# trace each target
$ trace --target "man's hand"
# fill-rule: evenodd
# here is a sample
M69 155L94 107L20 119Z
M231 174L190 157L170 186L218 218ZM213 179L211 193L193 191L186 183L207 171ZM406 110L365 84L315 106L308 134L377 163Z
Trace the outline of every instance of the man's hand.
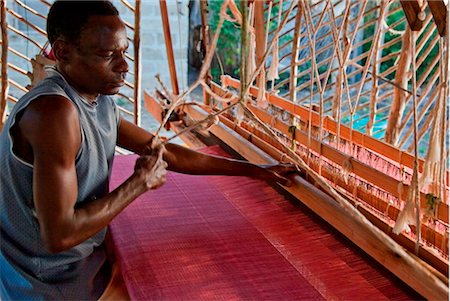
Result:
M272 182L276 182L284 186L288 186L288 187L292 185L292 181L289 179L289 175L299 174L300 175L304 175L305 173L297 168L294 164L275 164L273 165L258 165L263 171L257 175L256 174L256 178L267 181Z
M165 150L164 146L160 146L152 150L152 152L148 155L144 155L138 158L135 165L135 174L139 176L142 180L147 190L159 188L161 186L166 182L166 177L167 171L166 169L168 165L163 159L163 154Z

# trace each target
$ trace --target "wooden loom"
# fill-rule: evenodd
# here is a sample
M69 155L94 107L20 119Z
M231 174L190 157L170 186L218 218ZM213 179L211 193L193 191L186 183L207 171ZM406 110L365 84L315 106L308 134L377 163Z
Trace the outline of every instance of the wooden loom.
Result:
M336 45L330 57L317 62L316 52L322 53L330 49L331 45L316 49L316 35L328 9L333 17L334 3L323 1L310 6L303 2L297 4L295 13L293 7L280 14L277 24L283 26L289 21L295 22L291 53L287 51L283 58L291 56L291 61L283 71L290 72L288 79L272 82L272 92L266 92L265 71L265 62L281 28L272 32L272 44L266 48L266 38L271 34L264 31L264 13L270 14L273 3L257 2L253 3L255 51L259 67L248 82L246 72L241 73L241 81L225 76L221 78L221 86L210 82L204 95L212 95L212 106L209 97L205 97L206 105L197 103L179 104L185 94L173 98L171 104L178 103L178 114L188 114L188 129L193 129L192 122L213 124L211 115L218 116L222 124L210 126L209 131L224 141L249 161L257 163L271 163L298 156L321 178L310 175L310 181L338 200L342 207L342 213L335 209L331 199L323 199L301 188L305 183L297 182L298 186L287 190L403 280L429 299L448 298L448 211L449 177L443 161L448 160L448 151L443 152L444 159L441 163L440 187L441 202L433 209L428 208L430 193L424 187L416 196L416 212L430 210L434 212L431 222L421 222L417 213L415 226L410 233L393 234L393 229L408 195L417 183L417 172L423 173L425 161L420 159L417 150L414 156L400 149L407 139L399 134L406 126L407 122L401 119L407 100L413 103L407 116L417 128L417 104L427 102L426 107L442 105L446 99L448 76L445 50L441 52L440 74L431 72L430 66L419 81L414 76L424 59L415 62L417 37L407 26L403 34L402 45L413 45L399 56L399 70L392 67L382 74L377 70L386 58L379 54L384 46L381 42L386 30L381 24L390 13L391 2L385 0L368 11L372 13L378 10L380 20L375 27L374 39L369 51L349 60L356 29L351 33L345 32L349 23L349 12L352 5L348 1L340 28L335 24L327 37L339 45L339 37L344 34L343 51ZM431 36L423 31L426 26L433 26L431 15L435 17L439 33L445 35L434 5L430 5L428 18L425 13L426 3L421 3L413 21L411 12L419 3L406 1L401 3L410 24L422 17L422 25L411 26L412 30L423 30L419 34ZM387 103L393 101L385 132L385 142L372 136L376 113L390 108L377 108L378 104ZM354 112L370 106L366 134L353 130ZM164 115L157 105L166 102L145 93L146 108L163 123L168 122L159 118ZM350 125L342 124L341 93L346 93L350 118ZM417 130L407 130L414 138L416 144L409 147L409 151L417 149L417 137L423 138L425 130ZM431 74L435 85L440 75L441 83L436 94L431 92L432 84L423 79ZM301 44L302 39L309 41L310 57L300 57L299 52L307 46ZM230 3L230 9L235 21L246 20L244 13L241 20L234 4ZM410 67L413 71L413 92L409 91L407 73ZM226 108L242 105L245 117ZM313 66L299 74L299 66L309 60ZM435 34L434 41L445 48L444 39ZM310 73L310 81L297 84L298 79ZM372 81L372 89L363 93L365 81ZM281 90L286 83L290 85L288 91L281 96L276 86ZM360 81L350 86L348 79L360 75ZM311 92L299 100L301 91L310 86ZM324 10L314 15L311 9L320 4ZM443 112L441 136L448 125ZM347 74L347 65L357 66L356 71ZM327 87L337 94L324 98ZM370 100L363 104L360 97L370 93ZM417 85L424 85L424 92L417 96ZM339 85L328 79L334 71ZM260 105L261 98L267 98L269 105ZM257 87L250 85L259 73ZM339 66L333 66L334 56L338 56ZM327 70L319 72L317 65L327 66ZM355 22L357 27L364 13L360 13ZM307 30L301 34L302 17ZM353 35L350 43L344 38L346 34ZM402 253L397 243L410 252ZM423 51L425 43L423 39L418 47ZM363 3L360 12L365 12L367 2ZM393 82L387 79L390 74L395 73ZM252 60L251 54L240 61ZM356 90L356 97L350 94L351 89ZM279 48L288 48L289 41ZM272 57L271 65L279 58ZM285 146L290 144L296 153ZM315 29L313 20L319 20ZM203 68L199 80L205 75ZM242 35L250 33L244 29ZM240 24L245 29L245 21ZM248 35L251 41L253 32ZM386 93L387 87L392 91ZM283 13L285 18L280 22ZM270 130L264 124L270 125Z
M411 154L421 142L428 143L427 128L413 127L411 123L431 123L437 115L427 113L438 107L439 99L448 106L448 38L444 36L448 23L448 7L441 1L429 2L407 1L401 2L402 7L393 5L390 1L382 1L371 6L369 2L319 1L312 3L285 1L289 8L280 1L267 2L257 1L253 4L255 60L261 72L246 71L259 79L255 83L244 76L241 81L223 75L220 85L208 81L206 69L202 70L199 83L205 90L205 103L179 103L176 109L187 114L185 121L189 125L203 119L211 121L210 115L216 113L221 122L208 129L250 161L257 163L269 163L286 160L303 160L309 175L308 182L297 178L297 185L289 190L295 196L401 279L428 299L442 299L448 297L448 206L449 184L448 169L440 173L440 202L432 209L433 213L429 221L412 228L410 233L393 234L392 230L407 197L415 169L421 173L426 160ZM172 92L162 91L172 103L184 98L192 88L179 97L167 18L162 17L172 79ZM7 39L6 26L2 22L2 113L7 99L14 100L7 92L6 68L27 72L3 63L7 61L4 43ZM144 96L146 108L163 123L161 106L164 102L147 92ZM284 77L278 80L272 73L272 89L265 90L265 73L278 59L280 67L275 71ZM133 105L134 110L121 109L138 123L139 115L139 92L133 97L126 96ZM228 18L247 26L245 15L241 16L234 2L230 1ZM127 27L134 29L135 57L139 57L139 22ZM407 51L383 54L383 49L396 45L410 45ZM427 210L427 191L425 187L417 197L422 210ZM127 86L139 91L139 59L135 59L135 83ZM388 17L403 10L406 18L387 25ZM357 40L356 36L369 27L374 27L372 36ZM431 54L434 47L439 47L439 53L433 57L431 65L425 66L425 58ZM441 165L445 168L448 157L448 146L444 142ZM443 113L441 133L448 132L448 113ZM135 6L125 5L136 11L136 21L140 18L140 1ZM242 102L247 103L240 112L234 113L228 107L239 107ZM389 32L398 36L383 44L384 36ZM265 24L277 24L276 29L264 32ZM421 78L413 78L410 69L420 70ZM313 186L318 186L326 192L326 196L314 192ZM357 53L356 49L370 43L369 50ZM213 54L214 38L205 47ZM173 126L175 130L185 131L186 127L179 124ZM256 105L265 97L269 107ZM373 136L383 132L387 142ZM419 53L423 54L415 62L410 56ZM403 33L399 30L407 20L410 27L406 26ZM386 64L393 59L397 59L399 64ZM357 126L358 121L367 119L363 126ZM164 17L165 1L160 1ZM270 125L272 131L267 131L263 124ZM6 2L1 1L3 14ZM384 130L379 125L384 123L388 124ZM271 13L277 6L279 14ZM207 9L202 1L203 12ZM274 54L276 47L279 56Z

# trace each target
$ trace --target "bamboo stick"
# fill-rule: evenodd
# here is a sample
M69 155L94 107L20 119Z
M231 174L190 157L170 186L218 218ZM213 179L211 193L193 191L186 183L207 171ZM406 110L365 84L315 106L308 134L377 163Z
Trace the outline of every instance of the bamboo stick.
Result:
M141 29L140 25L141 17L141 0L135 0L134 17L134 37L133 41L134 59L134 85L133 89L134 101L134 106L133 110L134 116L134 123L139 126L141 125L141 105L141 75L142 71L141 60Z
M43 47L41 44L34 40L30 38L30 37L19 30L11 26L6 23L5 22L5 27L25 39L29 41L36 46L39 50L43 49ZM5 17L6 19L6 16Z
M133 12L135 12L135 9L128 1L124 0L120 0L127 8Z
M202 42L206 53L208 50L210 46L209 28L207 12L208 10L208 0L202 0L204 1L200 1L201 21L202 26L201 24ZM208 93L203 89L203 98L205 102L206 106L211 104L211 99ZM208 69L208 71L205 78L205 83L209 86L212 76L211 77L211 73Z
M293 44L291 60L291 68L290 77L291 79L289 89L289 99L295 103L297 95L296 90L297 84L298 64L297 62L299 54L299 50L298 50L300 43L300 28L301 26L302 10L300 5L297 9L295 24L295 28L293 40Z
M18 19L21 22L29 26L37 32L45 36L46 36L46 31L33 24L26 19L22 16L13 10L7 9L7 12L11 15Z
M1 68L1 80L0 103L0 132L3 127L6 120L6 111L8 91L8 63L7 65L8 57L8 45L9 43L7 30L8 26L6 16L6 0L0 0L0 15L1 35L2 39L1 44L1 61L2 59Z
M23 59L29 61L27 62L31 62L31 59L18 51L11 47L8 47L8 51L9 51Z
M40 17L42 19L46 20L47 18L47 17L41 14L34 9L25 4L21 1L19 0L15 0L15 4L16 3L28 11L32 13L36 16Z

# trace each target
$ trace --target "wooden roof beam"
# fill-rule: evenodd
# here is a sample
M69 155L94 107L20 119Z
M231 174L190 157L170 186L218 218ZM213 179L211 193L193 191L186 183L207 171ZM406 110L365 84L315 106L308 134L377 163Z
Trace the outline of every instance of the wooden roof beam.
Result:
M403 9L407 20L410 27L412 31L418 31L422 28L425 17L420 14L422 11L421 6L417 0L400 0Z
M446 36L447 32L446 33L447 11L448 11L446 5L443 0L429 0L428 5L432 14L440 35L442 37Z

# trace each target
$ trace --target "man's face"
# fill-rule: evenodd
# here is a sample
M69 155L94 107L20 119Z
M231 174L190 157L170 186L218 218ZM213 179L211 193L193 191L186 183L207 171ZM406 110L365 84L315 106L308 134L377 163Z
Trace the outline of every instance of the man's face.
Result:
M123 23L118 16L96 16L90 18L81 33L79 42L73 46L69 59L64 70L68 76L71 83L80 93L95 97L98 94L104 94L109 95L118 93L120 87L124 85L125 76L128 71L128 65L125 59L125 53L128 47L127 37L125 27Z

